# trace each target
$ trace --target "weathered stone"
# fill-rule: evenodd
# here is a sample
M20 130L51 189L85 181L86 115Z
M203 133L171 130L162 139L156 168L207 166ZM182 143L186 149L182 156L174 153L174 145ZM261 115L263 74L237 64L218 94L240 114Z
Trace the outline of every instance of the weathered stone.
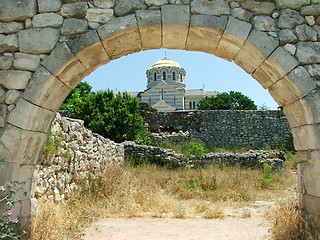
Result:
M277 8L284 9L289 8L298 10L303 6L310 4L310 0L275 0Z
M16 126L26 130L41 132L45 133L49 131L50 129L50 125L48 125L53 119L55 115L56 114L52 111L48 110L35 105L21 98L20 98L16 105L16 108L9 114L8 119L8 123L10 123ZM23 118L19 117L21 116L25 116Z
M87 2L77 2L75 3L63 4L60 11L62 16L68 18L84 18L86 14L88 7Z
M252 27L249 23L238 20L232 17L229 17L228 23L222 37L214 54L219 57L220 57L229 61L232 61L246 40Z
M292 44L287 43L284 47L284 49L290 53L290 54L294 56L296 52L296 46Z
M33 17L36 13L37 7L37 1L35 0L23 0L15 1L17 0L13 0L11 1L0 1L0 21L9 21L20 20L24 20L29 17Z
M61 34L68 35L72 35L81 34L87 31L88 27L88 23L86 20L71 18L64 20L63 26L61 29Z
M248 11L243 9L244 8L236 8L231 10L232 14L232 16L240 20L246 21L249 22L252 16L252 13Z
M159 6L163 5L168 4L168 0L145 0L146 4L149 6Z
M315 24L320 25L320 16L318 16L315 21Z
M94 22L88 22L88 24L89 28L94 29L96 29L101 26L101 24Z
M23 24L19 22L10 22L6 23L4 22L0 22L0 33L9 34L15 33L24 28Z
M280 16L280 11L277 11L277 10L272 13L272 18L276 19L277 18Z
M189 6L181 5L174 5L176 6L168 5L161 5L162 22L163 26L162 31L162 46L168 48L173 48L184 49L187 38L189 26L190 18L190 10Z
M274 9L275 11L275 4L271 2L263 2L255 0L247 0L242 4L245 9L248 10L255 15L271 15L273 11Z
M311 28L316 32L316 33L319 40L320 40L320 26L316 25Z
M309 26L311 26L315 25L315 17L313 16L305 16L306 21Z
M15 59L13 63L13 66L17 69L22 70L35 71L38 67L40 63L40 57L39 55L35 55L20 53L16 53L15 55Z
M231 2L230 4L230 8L234 9L235 8L239 8L240 6L241 5L237 2Z
M16 90L8 90L6 93L5 99L5 103L8 104L16 104L21 95L21 92L20 92Z
M279 18L278 27L280 28L284 28L291 29L300 24L304 23L305 19L300 15L298 11L293 10L289 9L284 9L286 10L282 10Z
M60 9L62 5L62 1L60 0L38 0L38 4L39 10L40 13L51 12L58 12Z
M87 69L92 70L92 71L98 67L109 62L109 58L100 40L99 36L96 31L88 31L87 33L83 34L77 38L77 39L72 42L68 42L68 44L71 50L75 55Z
M66 43L60 43L51 53L50 55L43 60L42 65L61 81L66 84L69 88L73 89L85 76L89 74L88 70L84 66L76 57L69 48Z
M298 65L298 61L281 47L278 47L270 56L267 60L262 63L254 73L252 76L259 81L261 85L265 88L269 87L287 74Z
M317 33L309 26L305 24L304 25L300 25L295 28L295 30L297 34L299 40L302 41L317 41Z
M301 10L301 14L305 16L308 15L319 16L320 14L320 4L311 4L313 5L302 7Z
M41 53L48 53L52 51L58 40L60 31L56 29L48 28L34 28L36 29L31 29L23 30L19 31L18 36L19 44L19 48L21 52L36 54Z
M114 12L116 16L123 16L134 13L136 10L140 10L147 9L147 6L140 0L133 0L129 1L125 0L117 0L115 1Z
M301 163L300 170L301 168L300 175L303 180L304 192L305 190L307 195L308 194L314 196L318 196L320 193L320 187L317 180L318 179L313 176L317 176L317 175L320 170L320 160L319 162L320 153L318 152L317 156L313 156L315 157L307 162Z
M110 19L113 15L113 10L111 9L88 9L87 13L86 14L86 19L91 22L104 23L105 23L110 20Z
M224 16L219 17L207 15L192 15L191 18L190 27L186 47L187 50L205 52L213 54L215 51L226 27L228 19Z
M300 99L307 95L311 91L316 87L314 81L303 67L299 66L282 79L277 82L268 88L270 93L277 102L283 106L284 106Z
M314 120L312 111L310 107L310 104L305 100L307 99L303 98L298 100L284 106L284 111L288 119L288 121L291 127L292 128L305 125L312 124Z
M169 0L170 5L171 4L182 5L187 5L191 3L191 0Z
M317 79L320 79L320 65L318 64L315 64L311 65L306 65L305 67L307 71L308 71L311 76Z
M20 89L24 89L26 86L31 77L31 72L25 71L5 70L1 71L0 72L0 84L4 87L8 89L15 89L19 90Z
M17 35L13 34L14 35L4 35L0 34L0 53L9 52L15 52L19 49L18 46L18 40Z
M0 105L1 103L0 108L0 116L4 116L3 115L1 107L2 104L5 100L6 91L0 86Z
M0 68L1 70L5 70L10 69L13 63L14 58L11 56L0 56Z
M29 29L33 27L32 20L29 18L28 17L25 21L25 29Z
M7 107L7 111L10 113L16 106L15 104L11 104Z
M282 29L284 30L280 30L279 35L280 44L283 45L287 43L296 43L298 40L297 36L296 36L292 30L288 29Z
M113 8L115 3L115 0L93 0L95 6L101 8Z
M57 111L61 105L65 98L69 93L71 89L59 80L43 67L39 67L34 74L26 88L23 97L28 101L36 105L53 111Z
M230 9L228 3L223 0L217 0L213 1L207 0L195 0L191 2L191 13L194 14L216 15L229 15L230 13Z
M320 43L304 42L299 42L297 46L297 50L296 55L299 61L303 64L309 64L320 63Z
M262 31L275 31L277 28L276 24L274 19L268 16L255 16L253 19L253 24L254 28L255 28Z
M250 74L255 71L258 66L275 50L278 45L278 40L274 39L274 38L269 36L265 33L257 30L252 30L247 40L243 46L238 53L234 60L235 63L241 67L248 73Z
M39 28L47 27L51 27L56 28L61 27L63 22L63 18L61 15L53 13L45 13L41 14L35 15L32 21L34 27L41 27Z
M144 49L157 49L161 48L161 33L162 35L161 28L161 12L158 10L138 10L136 13L137 22L138 24L141 37L141 42L143 50Z
M320 135L320 129L319 125L318 127L314 125L304 125L306 126L302 126L295 128L293 128L292 131L293 132L295 141L294 140L295 149L298 150L317 150L319 149L320 141L319 137Z

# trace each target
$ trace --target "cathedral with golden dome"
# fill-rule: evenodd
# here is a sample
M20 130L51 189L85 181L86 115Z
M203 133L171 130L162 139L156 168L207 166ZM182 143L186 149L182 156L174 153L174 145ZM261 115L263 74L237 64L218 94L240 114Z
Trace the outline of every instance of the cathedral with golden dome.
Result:
M147 88L145 91L141 92L136 95L140 102L144 102L148 103L151 107L155 108L161 112L169 112L183 110L196 110L198 102L202 99L207 96L214 96L219 93L214 91L207 92L203 89L186 90L186 85L185 81L186 73L185 69L181 67L179 63L165 57L165 58L157 62L150 68L146 71L147 79Z

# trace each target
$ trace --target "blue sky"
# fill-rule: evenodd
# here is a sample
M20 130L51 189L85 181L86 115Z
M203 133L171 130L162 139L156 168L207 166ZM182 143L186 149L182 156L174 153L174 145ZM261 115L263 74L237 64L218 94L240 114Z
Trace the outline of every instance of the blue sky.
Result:
M167 58L171 59L179 63L187 71L186 80L186 89L199 89L203 87L208 91L217 91L221 92L238 91L251 98L257 106L266 105L270 109L275 109L279 106L273 99L267 90L263 89L259 83L243 70L235 64L209 54L204 53L179 50L172 50L170 49L166 51ZM105 65L100 67L84 79L92 86L94 91L106 89L118 90L122 92L126 91L131 92L145 91L147 82L145 71L149 68L157 61L165 57L165 49L159 49L157 50L150 50L128 55L112 61Z

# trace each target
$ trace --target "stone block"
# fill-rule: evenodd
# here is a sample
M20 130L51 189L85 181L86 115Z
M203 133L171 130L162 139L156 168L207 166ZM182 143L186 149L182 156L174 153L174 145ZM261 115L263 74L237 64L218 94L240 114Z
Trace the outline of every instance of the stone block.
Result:
M306 194L320 197L320 187L318 179L319 178L320 166L320 150L316 152L315 151L311 159L306 162L300 163L300 169L301 167L300 174L301 174L303 187Z
M2 33L6 34L10 34L15 33L24 28L23 24L19 22L1 22L0 25L0 34Z
M18 51L18 40L17 35L13 34L14 35L4 35L0 34L0 53L9 52L14 52Z
M21 96L21 92L17 91L18 90L10 89L12 90L8 90L6 93L5 99L5 103L9 105L12 104L16 104L16 103L20 97Z
M252 76L257 80L258 80L263 87L266 88L270 87L273 84L286 75L298 65L298 61L291 55L285 50L282 47L278 47L257 69L253 74Z
M116 16L124 16L135 13L136 10L142 10L147 9L147 5L144 4L143 1L139 0L129 0L131 1L123 0L116 0L115 2L114 11Z
M15 108L10 112L8 119L8 123L10 123L16 126L26 130L42 132L48 132L50 129L50 124L52 121L54 117L54 112L40 107L33 104L21 98L20 98L17 103ZM24 116L23 118L20 116Z
M31 72L26 71L8 70L2 70L4 71L0 71L0 84L4 87L8 89L14 89L21 90L25 88L32 75Z
M319 112L320 106L320 93L319 88L318 88L314 90L306 96L306 100L308 103L311 109L313 114L313 118L315 123L320 123L320 110Z
M61 81L66 84L69 88L73 89L85 76L89 74L89 72L84 66L76 57L69 48L66 43L60 43L51 53L50 55L43 60L42 65Z
M168 0L145 0L146 4L149 6L159 6L164 5L169 3Z
M263 32L258 31L256 30L252 30L247 40L242 47L236 56L234 62L245 70L249 74L253 73L262 62L264 62L267 57L277 48L279 44L278 40L277 40Z
M320 63L320 43L318 42L299 42L297 46L297 49L296 56L301 63L304 64L311 64Z
M306 70L307 70L311 77L313 77L317 79L320 79L320 64L315 64L311 65L308 65L304 66Z
M192 51L198 51L205 52L213 54L215 51L223 33L226 27L228 19L227 17L220 17L205 15L192 15L191 18L190 27L187 41L186 45L186 49Z
M115 0L93 0L93 2L96 7L103 8L113 8L115 4Z
M7 162L22 164L34 164L38 161L40 152L46 140L47 136L45 133L27 131L14 126L8 124L4 129L3 134L0 139L0 149L2 150L0 155L0 159L4 160ZM2 175L1 173L0 179Z
M243 21L250 22L251 17L252 19L253 14L250 12L242 8L236 8L231 10L232 16L238 19Z
M87 13L86 14L86 19L91 22L94 22L103 24L110 20L110 19L113 15L113 9L88 9Z
M320 126L314 125L304 125L306 126L302 126L294 128L292 130L294 137L294 141L295 149L298 150L318 150L320 145Z
M275 9L275 4L272 2L262 1L252 0L248 0L243 3L243 7L255 15L271 15L272 13Z
M86 32L88 28L88 23L86 20L71 18L64 20L63 25L61 29L61 34L68 35L74 35L81 34Z
M162 30L162 47L169 48L184 49L187 38L189 26L190 18L190 7L185 5L161 5L162 25L163 23Z
M293 56L295 55L296 51L296 46L292 44L287 43L283 48Z
M62 5L62 1L60 0L38 0L38 5L39 11L40 13L51 12L58 12L60 9Z
M296 26L304 23L305 19L301 16L299 12L294 10L288 9L284 9L283 11L282 9L278 22L278 27L282 29L292 29Z
M253 19L253 25L255 29L262 31L273 31L277 30L277 26L275 21L272 17L266 16L255 16Z
M114 18L107 23L103 25L97 29L98 33L107 52L110 59L115 59L125 55L139 51L142 49L140 35L136 20L135 15L129 15L129 16L117 18Z
M53 13L45 13L41 14L35 15L32 21L33 27L40 27L38 28L49 27L58 28L62 26L63 22L63 18L61 15Z
M315 83L308 73L303 67L299 66L282 79L277 82L269 87L269 92L278 103L282 106L289 104L305 96L315 88Z
M35 28L33 29L22 30L20 31L18 33L19 48L21 52L28 53L36 54L45 53L49 53L52 51L58 40L60 32L58 29L48 28Z
M77 2L73 3L63 4L60 12L63 17L68 18L84 18L86 15L86 11L87 13L88 6L87 2Z
M195 0L191 2L191 13L194 14L214 15L218 16L221 15L230 15L230 10L229 6L227 2L223 0L217 0L213 1L209 0Z
M232 17L229 17L228 23L221 39L215 52L215 55L229 61L232 61L245 42L247 38L252 27L249 23L238 20Z
M320 14L320 4L313 4L309 6L306 6L302 7L300 11L303 16L307 16L310 15L315 16L319 16Z
M297 36L299 40L304 42L307 41L317 41L317 33L309 26L305 24L304 24L296 27L295 30L297 34Z
M71 42L71 41L67 43L74 54L89 71L93 71L94 70L100 66L105 64L109 62L110 61L108 56L100 40L99 36L96 31L92 30L84 34L83 34Z
M284 111L288 119L288 121L291 127L292 128L305 125L312 124L314 121L313 113L310 107L310 104L305 100L307 99L303 98L284 106Z
M13 63L13 65L16 69L21 70L35 71L38 67L40 63L40 57L39 55L35 55L20 53L16 53L15 55L15 59Z
M310 4L310 0L275 0L277 8L280 9L292 8L291 9L299 10L304 6Z
M282 29L281 31L280 29L279 36L280 44L283 45L287 43L295 43L299 40L298 39L294 32L290 29Z
M32 17L36 14L37 8L37 1L35 0L14 0L6 1L2 0L1 2L0 0L0 21L9 21L20 20L24 20L27 18Z
M0 70L5 70L10 69L13 63L14 58L11 56L0 56Z
M143 50L152 49L157 49L161 48L161 41L162 35L161 37L162 32L161 27L161 14L159 10L137 10L136 13L137 23L138 23L141 39L142 48Z
M54 76L47 70L43 67L39 67L32 77L24 92L23 98L32 103L36 105L52 111L57 111L66 97L67 97L71 89Z

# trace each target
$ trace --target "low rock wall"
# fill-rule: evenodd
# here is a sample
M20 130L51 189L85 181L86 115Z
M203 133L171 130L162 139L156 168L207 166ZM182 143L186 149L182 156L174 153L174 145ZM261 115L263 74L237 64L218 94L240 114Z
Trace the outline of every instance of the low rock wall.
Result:
M34 174L34 187L35 197L47 196L55 201L59 201L70 197L73 189L75 188L77 182L87 180L89 176L95 178L104 174L106 166L110 164L118 164L124 161L124 149L122 144L118 144L97 134L92 133L91 131L85 128L82 120L61 117L58 113L52 125L51 132L48 137L47 147L40 158Z

